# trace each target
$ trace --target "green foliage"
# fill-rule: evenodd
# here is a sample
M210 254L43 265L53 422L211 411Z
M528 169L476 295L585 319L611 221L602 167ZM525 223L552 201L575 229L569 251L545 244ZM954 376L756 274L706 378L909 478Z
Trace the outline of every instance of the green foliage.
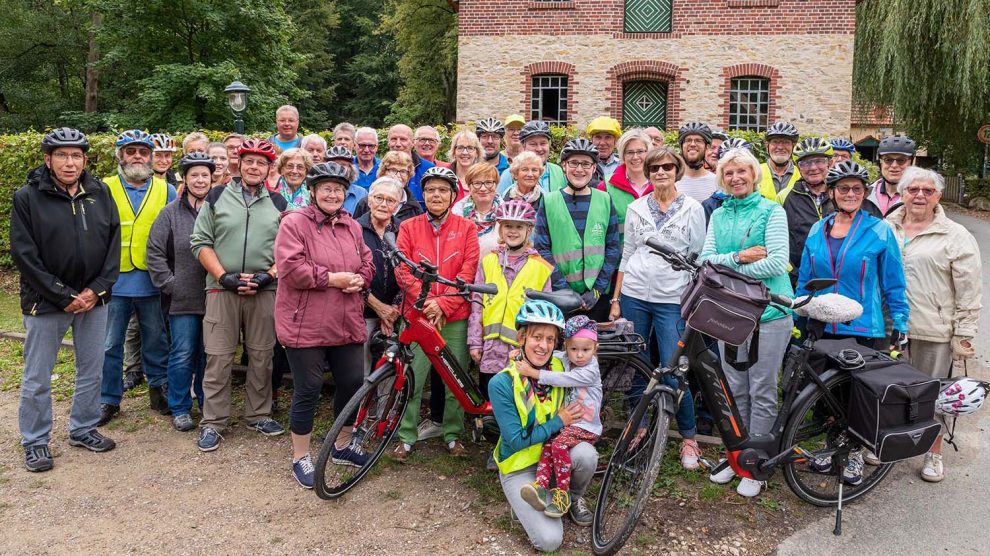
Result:
M294 0L286 4L286 11L296 25L296 30L291 39L291 48L300 55L293 69L298 76L297 85L310 93L307 97L293 101L300 112L301 126L313 128L323 128L332 127L328 109L334 106L339 85L335 76L336 72L333 45L335 36L340 32L341 17L336 3L319 0Z

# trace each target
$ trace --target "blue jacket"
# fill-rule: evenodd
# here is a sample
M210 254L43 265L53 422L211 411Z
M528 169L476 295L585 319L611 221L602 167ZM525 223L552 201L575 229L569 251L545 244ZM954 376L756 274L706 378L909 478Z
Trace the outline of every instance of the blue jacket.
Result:
M410 179L408 183L408 189L413 198L419 203L421 207L425 210L425 206L421 183L421 179L427 170L434 167L433 163L420 157L413 152L414 174Z
M831 252L826 235L834 223L835 215L831 215L813 225L804 246L798 278L797 296L809 293L804 287L808 280L815 278L835 278L839 280L833 291L859 301L864 309L862 316L848 324L840 323L828 326L826 330L833 334L878 338L886 337L883 307L888 306L894 329L907 333L909 308L905 291L905 279L900 250L895 234L889 224L860 210L856 214L847 236L836 253Z

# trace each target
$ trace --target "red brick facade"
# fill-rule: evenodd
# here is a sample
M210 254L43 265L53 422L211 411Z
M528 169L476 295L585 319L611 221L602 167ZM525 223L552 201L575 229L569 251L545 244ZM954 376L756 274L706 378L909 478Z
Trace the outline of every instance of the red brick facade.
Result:
M723 68L722 73L724 79L722 93L724 104L720 125L724 130L729 128L729 108L731 80L738 77L754 76L769 79L769 113L768 122L776 122L776 108L779 100L778 91L778 85L780 78L779 70L765 64L747 63Z

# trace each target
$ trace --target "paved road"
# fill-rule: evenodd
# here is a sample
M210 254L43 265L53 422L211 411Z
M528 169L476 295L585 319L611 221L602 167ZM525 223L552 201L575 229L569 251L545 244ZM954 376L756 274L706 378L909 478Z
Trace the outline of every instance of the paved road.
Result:
M818 520L780 543L777 553L781 556L807 556L840 554L887 555L901 554L924 555L944 554L963 555L990 554L990 409L985 408L981 413L967 420L960 420L957 429L959 453L945 446L946 479L937 485L925 483L919 477L921 462L917 460L898 464L885 482L863 500L847 507L844 512L843 535L837 538L832 534L834 515ZM990 294L990 222L951 213L950 217L967 227L980 244L984 269L983 277L984 309L981 317L976 370L970 362L970 374L986 379L990 378Z

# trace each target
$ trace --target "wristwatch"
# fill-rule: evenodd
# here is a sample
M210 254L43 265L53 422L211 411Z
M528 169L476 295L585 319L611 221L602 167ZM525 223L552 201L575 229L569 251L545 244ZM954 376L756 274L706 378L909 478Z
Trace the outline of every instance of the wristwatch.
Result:
M740 253L736 252L732 254L732 261L737 265L741 265L742 263L740 259L739 254Z
M610 300L610 304L613 304L620 303L620 299L618 298L614 298Z

